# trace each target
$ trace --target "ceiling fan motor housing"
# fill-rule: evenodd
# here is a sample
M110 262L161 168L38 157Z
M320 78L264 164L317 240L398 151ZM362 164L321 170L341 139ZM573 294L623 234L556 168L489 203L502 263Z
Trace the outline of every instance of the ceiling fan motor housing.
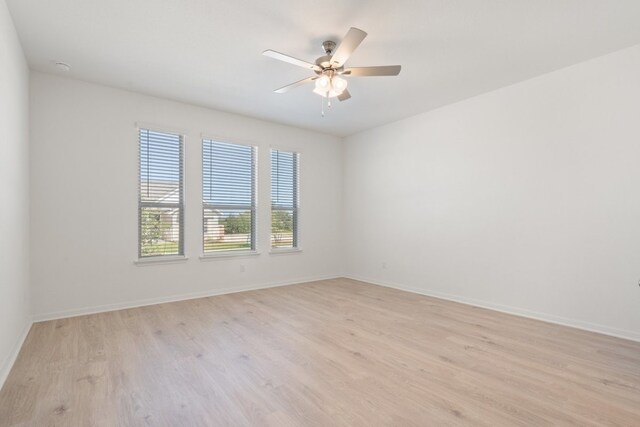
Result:
M326 71L331 70L339 73L344 67L336 67L330 63L333 53L336 47L336 43L332 41L328 40L324 41L322 45L326 55L320 57L316 59L315 64L322 68L322 70L315 70L316 74L320 75L325 73Z
M315 64L322 68L322 70L320 71L316 70L316 74L321 74L323 70L330 69L331 67L330 61L331 59L331 55L326 55L320 57L316 59Z
M332 41L328 40L329 41L324 41L322 45L326 55L320 57L316 59L315 64L319 66L323 70L315 70L316 75L320 75L325 74L325 72L331 70L339 74L343 69L343 67L337 67L331 64L332 54L336 47L336 43Z

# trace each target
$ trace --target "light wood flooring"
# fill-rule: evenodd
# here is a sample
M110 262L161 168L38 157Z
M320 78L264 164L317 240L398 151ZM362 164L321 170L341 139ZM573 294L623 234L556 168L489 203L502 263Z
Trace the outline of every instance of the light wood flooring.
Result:
M478 425L492 426L599 425L640 426L640 343L615 338L344 279L339 279L232 294L38 323L32 327L16 363L0 395L0 425L5 426L371 426L411 426Z

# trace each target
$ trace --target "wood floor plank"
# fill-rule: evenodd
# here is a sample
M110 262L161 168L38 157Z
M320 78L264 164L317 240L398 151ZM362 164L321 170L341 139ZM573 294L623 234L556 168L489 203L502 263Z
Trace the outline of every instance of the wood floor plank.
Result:
M329 280L35 323L0 394L0 426L405 426L446 425L503 426L640 426L640 343L344 279Z

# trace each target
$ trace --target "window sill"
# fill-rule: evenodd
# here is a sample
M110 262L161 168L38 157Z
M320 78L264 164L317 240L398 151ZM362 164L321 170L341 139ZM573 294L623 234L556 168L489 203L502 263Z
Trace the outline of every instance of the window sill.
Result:
M273 248L275 249L271 249L269 253L272 255L286 254L301 253L303 249L297 248Z
M256 251L239 251L235 252L231 251L226 252L212 253L204 254L199 257L201 261L207 261L219 259L223 258L242 257L251 257L260 255L260 253Z
M188 258L184 256L158 256L156 257L140 258L132 262L138 266L143 266L165 264L170 264L186 262Z

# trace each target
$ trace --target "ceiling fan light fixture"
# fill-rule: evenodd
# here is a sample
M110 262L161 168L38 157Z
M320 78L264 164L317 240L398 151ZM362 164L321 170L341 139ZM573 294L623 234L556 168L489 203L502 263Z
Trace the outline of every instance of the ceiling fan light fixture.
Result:
M347 81L339 76L335 75L330 76L325 74L316 80L315 87L313 92L323 97L330 98L336 97L343 93L347 86Z
M342 93L340 91L340 93L332 89L321 89L315 88L312 93L315 93L325 98L333 98L338 96Z

